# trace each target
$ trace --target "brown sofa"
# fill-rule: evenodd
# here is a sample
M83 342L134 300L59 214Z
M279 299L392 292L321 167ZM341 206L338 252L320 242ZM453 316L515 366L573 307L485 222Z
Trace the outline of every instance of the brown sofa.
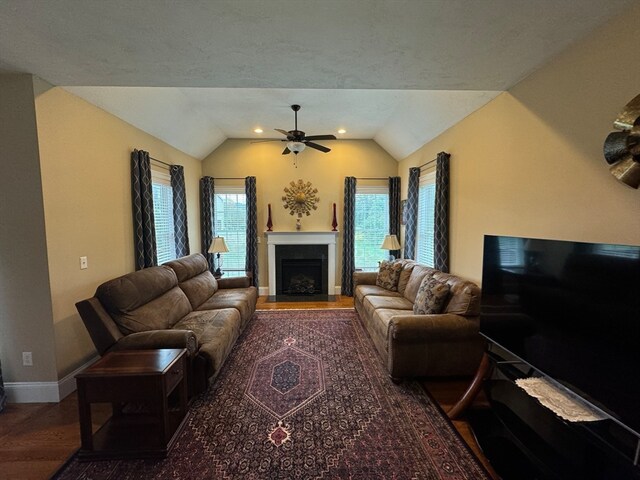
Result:
M130 273L104 283L98 287L94 296L75 304L100 355L116 350L129 349L186 348L189 355L188 383L191 395L204 391L210 380L215 378L238 337L254 314L258 295L255 287L250 285L250 279L245 277L216 280L210 272L205 257L200 254L193 254L157 267L152 267Z
M479 312L480 288L473 283L408 260L397 260L403 264L396 291L391 291L376 285L377 272L355 272L353 277L354 287L354 306L387 367L389 375L394 379L405 377L470 375L476 371L484 350L484 340L479 334ZM450 286L450 292L444 306L443 313L430 315L414 314L413 307L419 287L425 276L431 276Z

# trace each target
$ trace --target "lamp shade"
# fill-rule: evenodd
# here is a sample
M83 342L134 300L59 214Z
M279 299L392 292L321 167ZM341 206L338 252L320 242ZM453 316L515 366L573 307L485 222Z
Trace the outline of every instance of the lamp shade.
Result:
M395 234L391 234L393 235L386 235L382 244L380 248L382 249L389 250L398 250L402 247L401 246Z
M208 253L220 253L229 252L228 248L223 237L218 236L213 239L210 247L209 248Z

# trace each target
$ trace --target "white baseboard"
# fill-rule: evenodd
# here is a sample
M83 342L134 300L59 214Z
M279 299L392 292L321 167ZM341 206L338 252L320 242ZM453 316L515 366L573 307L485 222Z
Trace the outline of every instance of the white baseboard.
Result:
M83 370L95 362L99 357L96 356L72 372L56 382L8 382L4 384L7 396L8 403L57 403L76 390L75 376Z
M7 402L12 403L49 403L54 402L56 403L60 401L58 382L8 382L4 384L7 397Z

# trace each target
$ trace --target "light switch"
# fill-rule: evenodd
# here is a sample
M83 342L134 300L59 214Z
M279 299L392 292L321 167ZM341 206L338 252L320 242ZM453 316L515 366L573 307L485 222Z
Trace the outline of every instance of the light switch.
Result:
M86 256L81 256L80 259L80 269L87 269L88 267L88 261Z

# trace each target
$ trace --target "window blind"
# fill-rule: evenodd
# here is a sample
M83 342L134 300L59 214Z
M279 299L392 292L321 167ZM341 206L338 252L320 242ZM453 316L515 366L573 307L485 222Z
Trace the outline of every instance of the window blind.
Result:
M237 187L224 187L217 187L214 196L214 235L224 237L229 252L221 254L223 262L222 270L227 277L241 276L245 274L246 248L246 195L243 188Z
M416 258L417 262L432 267L434 266L434 226L435 186L435 172L426 175L421 173L419 189L417 219L416 250Z
M156 244L158 265L167 262L176 258L175 239L173 211L173 192L168 174L152 170L152 186L154 217L155 223Z
M360 270L367 271L376 271L378 267L378 262L387 258L388 252L379 248L389 231L389 204L388 187L370 187L364 186L357 188L355 203L355 222L354 226L355 234L354 244L355 254L355 267Z

